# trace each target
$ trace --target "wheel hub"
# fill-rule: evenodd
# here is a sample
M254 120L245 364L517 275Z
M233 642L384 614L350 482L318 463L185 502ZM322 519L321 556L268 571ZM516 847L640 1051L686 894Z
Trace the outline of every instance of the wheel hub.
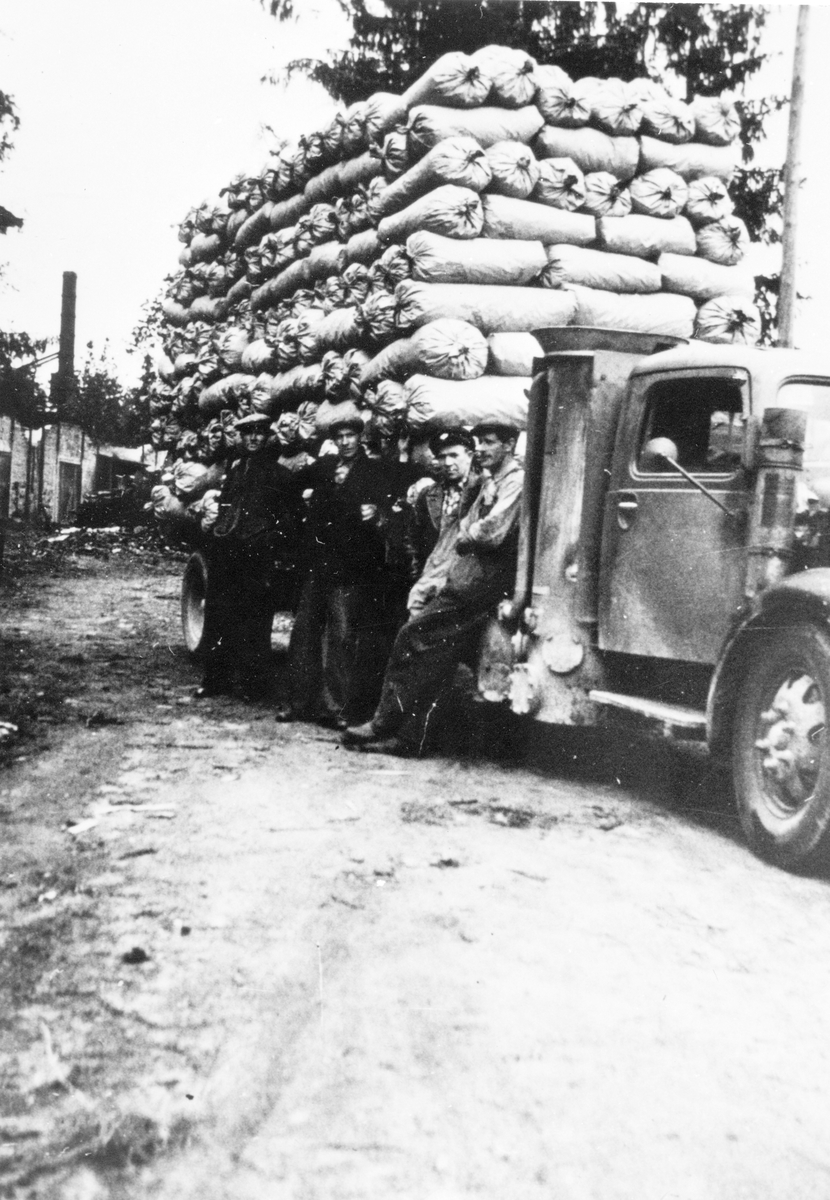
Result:
M825 711L819 687L811 676L805 673L794 673L783 681L774 696L770 707L760 714L760 736L754 746L761 753L761 767L768 796L785 814L791 814L804 806L813 794L818 774L825 728Z

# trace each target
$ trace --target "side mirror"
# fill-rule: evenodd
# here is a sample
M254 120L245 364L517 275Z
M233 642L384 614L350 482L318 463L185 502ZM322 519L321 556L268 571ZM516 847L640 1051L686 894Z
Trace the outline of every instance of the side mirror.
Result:
M669 439L664 437L651 438L643 447L640 456L640 466L646 470L664 470L672 462L676 462L678 454L678 449L675 443Z

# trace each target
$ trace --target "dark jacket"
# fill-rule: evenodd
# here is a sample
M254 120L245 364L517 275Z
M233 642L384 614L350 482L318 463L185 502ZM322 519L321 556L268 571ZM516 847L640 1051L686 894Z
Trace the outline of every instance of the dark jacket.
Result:
M385 526L395 500L398 483L396 475L384 461L369 459L361 449L351 466L347 477L341 484L334 481L340 458L334 455L324 456L306 468L292 474L293 485L301 492L312 491L306 515L304 544L309 566L341 582L368 582L384 572L386 564ZM375 522L362 520L360 510L365 503L377 506L379 520Z
M229 466L220 492L219 515L213 531L215 538L238 544L267 543L277 557L293 559L296 555L299 532L299 505L293 474L277 462L278 454L271 448L265 448L253 454L239 456Z

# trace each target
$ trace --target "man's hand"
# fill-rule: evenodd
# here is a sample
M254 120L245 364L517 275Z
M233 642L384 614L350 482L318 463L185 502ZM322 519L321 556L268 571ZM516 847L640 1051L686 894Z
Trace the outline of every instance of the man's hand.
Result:
M361 520L365 522L371 522L375 523L377 521L378 507L374 504L361 504L360 509Z

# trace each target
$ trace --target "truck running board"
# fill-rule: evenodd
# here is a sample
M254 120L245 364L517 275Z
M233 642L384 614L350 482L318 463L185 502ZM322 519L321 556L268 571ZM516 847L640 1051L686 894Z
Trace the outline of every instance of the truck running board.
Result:
M705 740L706 732L706 715L704 711L681 705L674 705L639 697L599 690L591 690L588 698L598 704L625 710L660 725L665 735L689 739Z

